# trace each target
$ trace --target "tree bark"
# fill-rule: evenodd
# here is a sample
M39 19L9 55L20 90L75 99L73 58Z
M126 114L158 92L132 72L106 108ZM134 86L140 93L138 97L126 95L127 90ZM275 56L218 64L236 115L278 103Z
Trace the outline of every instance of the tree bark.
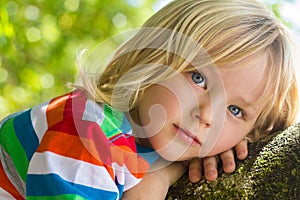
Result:
M187 175L185 175L170 188L166 200L201 200L234 199L240 200L241 199L247 200L248 199L263 200L268 199L282 199L284 200L289 199L293 200L300 199L300 123L292 126L282 132L275 133L256 143L249 144L249 157L244 161L237 161L237 170L231 174L221 174L219 178L214 182L210 182L203 179L198 184L193 184L189 182Z

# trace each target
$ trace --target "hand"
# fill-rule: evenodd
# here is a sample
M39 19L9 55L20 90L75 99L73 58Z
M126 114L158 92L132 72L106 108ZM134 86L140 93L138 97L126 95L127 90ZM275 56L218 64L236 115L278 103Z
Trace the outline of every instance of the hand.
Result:
M180 162L167 163L162 159L158 159L160 160L156 161L149 171L145 175L139 184L128 190L124 194L121 200L151 200L155 199L160 200L164 200L167 194L169 186L170 186L180 178L186 171L186 167Z
M213 181L217 179L218 175L217 167L220 159L218 158L220 157L222 161L224 173L232 173L235 169L236 168L234 156L234 150L232 149L231 149L224 152L219 154L219 155L207 157L203 159L197 158L194 159L189 162L189 178L191 182L195 183L199 181L202 177L202 170L204 167L204 173L205 179L209 181ZM236 155L239 160L243 160L247 157L248 153L247 144L247 140L242 140L235 146L235 151Z

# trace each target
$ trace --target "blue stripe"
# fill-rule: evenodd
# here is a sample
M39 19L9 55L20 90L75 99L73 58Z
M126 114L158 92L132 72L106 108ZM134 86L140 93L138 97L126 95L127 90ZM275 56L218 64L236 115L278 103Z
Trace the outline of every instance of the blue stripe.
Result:
M115 177L115 183L119 191L119 196L120 200L123 195L124 187L124 185L123 185L118 182L117 177Z
M123 137L124 133L122 133L118 134L116 137L115 135L113 139L110 139L110 143L112 143L119 139L119 138Z
M121 123L121 128L119 129L121 129L123 133L129 133L127 132L131 131L131 127L130 124L125 116L124 114L122 124Z
M124 137L127 139L127 138L132 137L132 135L123 133L118 134L116 137L115 135L113 139L110 139L110 143L112 143L119 139L119 138Z
M138 155L142 157L146 160L147 160L150 165L151 167L152 165L159 157L158 153L153 149L141 146L137 144L136 143L136 147Z
M14 118L14 129L18 139L24 149L25 152L28 159L29 161L36 150L39 144L39 141L37 136L32 125L30 113L31 111L31 109L22 113Z
M56 196L66 194L74 194L90 200L96 199L99 200L104 200L117 199L118 194L115 192L107 191L86 186L66 181L59 176L55 174L40 175L36 175L29 174L27 177L27 181L26 186L27 196L32 196L36 197L43 196Z

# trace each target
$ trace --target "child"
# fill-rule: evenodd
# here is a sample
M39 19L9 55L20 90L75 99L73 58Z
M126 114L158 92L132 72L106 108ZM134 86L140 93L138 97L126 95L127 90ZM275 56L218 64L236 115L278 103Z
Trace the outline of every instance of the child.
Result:
M184 161L199 157L212 156L230 149L247 136L254 140L275 131L284 129L294 121L297 107L297 91L290 44L287 31L263 6L253 0L226 0L222 1L206 0L175 0L159 11L148 20L134 37L120 47L104 71L94 76L82 76L83 87L28 110L10 116L2 122L0 131L1 155L1 184L3 194L12 195L16 198L41 199L51 198L62 199L113 199L164 198L168 185L180 177L184 170L181 164L174 161Z

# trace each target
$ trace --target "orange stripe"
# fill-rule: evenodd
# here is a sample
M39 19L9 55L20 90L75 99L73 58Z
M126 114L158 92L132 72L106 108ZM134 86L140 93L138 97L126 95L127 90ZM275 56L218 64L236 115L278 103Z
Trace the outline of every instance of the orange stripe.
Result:
M47 131L44 136L37 151L37 152L41 152L48 151L67 157L97 165L104 166L112 178L113 180L115 177L113 170L110 163L106 164L103 163L98 155L95 145L91 140L85 138L80 138L76 136L57 131Z
M113 159L113 162L117 162L120 165L126 165L127 168L131 173L133 175L137 178L142 178L147 171L149 170L150 166L148 162L143 158L137 155L138 154L134 152L127 146L111 146L111 151Z
M43 140L42 140L37 152L41 152L48 151L67 157L91 163L97 165L106 167L106 168L113 180L114 178L114 173L110 163L103 163L100 157L93 141L89 139L85 138L80 138L76 136L57 131L47 131L44 136ZM125 164L128 169L134 176L138 178L142 178L147 171L149 170L150 166L148 162L143 158L139 156L127 146L119 146L111 145L109 153L110 151L113 160L111 161L117 163L121 166ZM107 146L102 148L108 148Z
M64 115L63 115L66 102L70 95L70 93L65 95L52 99L49 104L46 111L48 127L51 127L59 122L63 120Z
M91 163L97 165L103 165L102 161L100 160L99 156L95 156L96 148L95 149L94 143L87 139L83 140L76 136L57 131L47 131L44 136L43 140L42 140L38 149L37 148L37 152L40 152L49 151L63 156L72 158L80 160ZM84 142L85 144L82 143Z
M10 181L5 173L5 172L2 166L2 164L0 161L0 187L1 187L11 195L15 198L19 200L19 199L22 200L24 199L22 195L21 195Z

